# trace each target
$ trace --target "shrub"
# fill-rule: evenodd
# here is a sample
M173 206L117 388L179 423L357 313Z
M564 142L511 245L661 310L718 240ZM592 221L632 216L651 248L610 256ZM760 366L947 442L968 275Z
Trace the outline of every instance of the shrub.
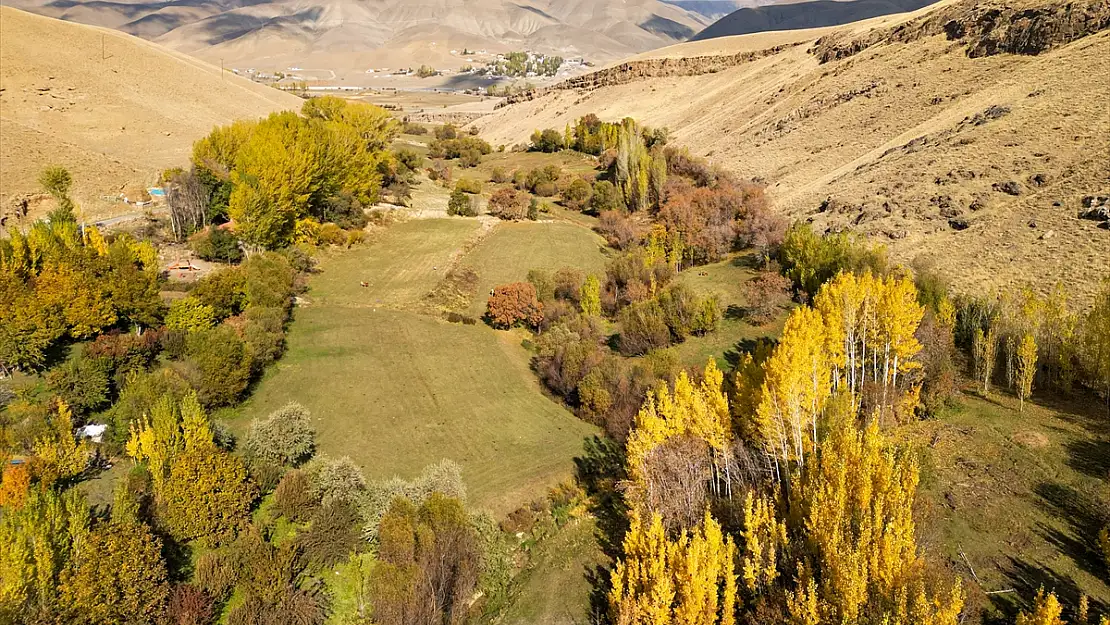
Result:
M175 585L170 595L168 614L170 619L167 625L210 625L215 622L217 615L215 603L212 598L206 592L194 585L186 583Z
M451 195L448 202L447 211L448 215L466 216L469 217L476 216L478 212L475 203L475 199L462 190L456 189Z
M361 517L353 504L347 501L335 500L318 508L312 516L309 529L298 534L295 540L308 566L315 569L332 566L347 558L352 552L356 552L363 543L361 532Z
M330 222L342 229L360 229L365 227L368 222L368 218L366 214L362 203L349 192L343 190L337 194L329 196L324 202L317 215L322 222Z
M545 213L547 208L541 208L539 201L535 198L530 198L526 216L530 220L534 221L537 220L542 209Z
M641 238L641 234L632 218L618 210L608 210L601 213L598 222L597 230L606 240L609 245L618 249L625 250L632 248Z
M535 287L538 299L542 302L547 302L551 300L555 297L555 284L550 273L541 269L530 269L527 275L526 280Z
M198 397L206 408L234 404L249 383L253 362L245 344L232 327L224 326L190 334L186 341L186 377L197 391Z
M620 351L623 355L632 356L645 354L653 350L669 346L671 341L671 332L668 326L664 310L656 300L650 300L624 308L619 319L621 327L619 345Z
M606 180L595 182L589 205L591 210L595 214L600 214L606 211L624 211L626 207L618 189L610 182Z
M489 200L489 213L502 219L513 220L523 219L527 216L528 200L526 195L511 188L501 188L492 194Z
M249 455L282 465L295 466L309 459L315 450L315 432L310 423L310 412L299 403L291 402L271 413L264 420L253 420L245 440L245 449Z
M462 167L471 168L477 167L481 162L482 152L477 149L469 148L468 149L462 150L459 155L459 162Z
M249 306L258 306L282 308L288 308L291 304L296 273L289 259L280 253L265 252L251 257L243 263L242 268L245 277L247 302Z
M348 457L337 459L322 457L317 457L306 465L305 472L311 485L311 491L314 498L324 504L337 500L354 501L366 490L366 481L360 468Z
M274 505L279 514L295 522L302 522L308 519L319 502L314 496L311 484L304 472L298 469L293 469L286 472L277 485L274 491Z
M394 152L394 157L397 163L407 172L415 172L423 166L424 159L420 154L413 150L408 148L400 148ZM423 127L419 126L418 127L423 130Z
M581 178L576 178L562 191L563 201L566 206L575 210L583 210L588 206L593 192L589 183L585 180Z
M197 297L189 296L172 302L165 319L165 326L169 329L192 333L203 331L213 327L218 321L215 309L211 306L203 303Z
M413 122L404 122L402 130L403 134L418 135L424 135L428 134L428 130L424 125Z
M482 183L478 180L471 178L460 178L456 184L456 190L464 192L468 194L477 194L482 192Z
M421 65L418 69L416 73L418 77L422 78L426 78L438 75L440 73L430 66L426 65Z
M536 185L534 189L535 194L544 197L551 197L559 193L555 182L541 182Z
M344 246L347 241L347 234L337 224L329 222L321 225L318 234L319 244L324 245Z
M77 413L82 414L93 412L105 406L109 400L110 392L108 369L108 361L83 357L67 361L51 370L46 377L48 387L51 394L60 398Z
M190 242L193 250L201 259L209 261L234 263L242 260L242 253L237 238L228 230L210 225L207 229L191 237Z
M504 183L510 181L511 179L510 175L501 167L497 166L499 167L494 167L491 173L491 181L498 184Z
M440 182L444 187L449 186L452 178L452 171L450 165L442 161L435 161L427 168L427 174L430 180Z
M490 154L492 150L487 142L477 137L471 136L460 136L456 138L433 141L429 146L429 157L434 158L454 159L462 157L465 152L472 151L476 152L479 158L484 155Z
M205 276L198 281L190 293L202 303L212 308L217 318L221 319L241 312L246 303L246 279L243 271L236 267L231 267L215 271Z
M194 583L212 597L217 603L221 603L229 597L235 584L235 572L227 557L221 551L208 551L200 555L197 560L194 571Z
M790 281L784 277L774 272L769 271L761 273L744 284L742 288L746 303L745 314L750 321L757 325L763 325L769 323L780 309L788 304L790 300Z
M842 270L860 274L867 270L878 275L886 275L888 268L883 246L873 246L858 240L848 233L839 233L822 236L814 233L808 224L796 223L787 232L779 249L779 258L785 275L801 291L811 299L820 287Z
M494 327L506 329L522 323L535 327L543 320L543 304L538 300L535 287L531 284L526 282L518 282L500 286L495 288L487 303L487 317Z
M284 350L284 324L286 317L286 311L280 308L255 306L249 308L240 317L241 321L240 332L243 339L247 346L255 368L259 369L277 360Z
M453 124L447 123L435 128L434 134L436 139L445 140L456 139L458 135L457 127Z
M531 137L531 150L551 153L561 150L565 147L563 134L556 130L552 129L546 129L542 131L536 130Z
M572 267L563 267L556 271L553 278L553 292L555 297L561 299L570 301L577 305L579 301L581 289L585 279L583 272L576 268Z
M528 189L528 172L519 169L513 171L512 178L513 186L518 190L522 191Z

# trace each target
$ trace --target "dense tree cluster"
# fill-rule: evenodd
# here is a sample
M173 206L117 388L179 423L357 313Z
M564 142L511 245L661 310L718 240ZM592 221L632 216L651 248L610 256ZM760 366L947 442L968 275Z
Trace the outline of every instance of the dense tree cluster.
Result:
M193 172L209 190L210 205L215 212L225 200L227 214L235 222L237 236L250 246L269 249L284 247L293 240L297 219L310 218L322 223L352 211L358 213L378 200L382 189L383 174L391 165L390 143L399 130L399 124L380 108L333 97L312 98L304 104L301 115L291 112L275 113L259 122L237 122L217 129L194 145Z
M12 232L9 238L0 240L0 316L5 320L0 326L0 376L21 369L34 369L42 366L51 347L66 339L76 340L90 338L113 327L125 330L158 327L164 308L158 294L160 269L154 248L125 234L107 238L93 227L81 227L74 221L35 222L26 233Z

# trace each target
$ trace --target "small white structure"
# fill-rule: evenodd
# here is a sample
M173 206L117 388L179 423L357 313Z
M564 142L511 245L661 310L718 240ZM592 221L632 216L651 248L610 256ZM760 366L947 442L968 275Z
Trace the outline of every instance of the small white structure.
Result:
M107 424L88 424L78 429L78 433L80 437L89 439L96 443L101 443L104 434L107 428Z

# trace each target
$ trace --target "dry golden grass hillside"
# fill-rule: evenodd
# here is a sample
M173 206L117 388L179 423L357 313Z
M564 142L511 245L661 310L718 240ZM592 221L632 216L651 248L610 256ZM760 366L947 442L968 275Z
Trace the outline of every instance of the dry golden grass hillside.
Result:
M591 111L608 120L629 115L649 125L670 127L672 140L740 175L764 180L777 206L791 217L811 221L820 229L850 229L886 243L900 262L932 257L963 289L991 289L1014 283L1069 283L1080 296L1090 295L1097 280L1110 274L1110 230L1077 216L1085 197L1110 195L1110 4L1104 0L1066 4L1045 0L1026 0L1007 4L948 0L919 11L833 28L731 37L674 46L540 92L475 123L493 143L523 143L534 128L559 127Z
M192 143L216 126L238 119L263 116L273 111L300 108L300 99L229 74L221 75L221 69L119 32L42 17L9 8L0 8L0 216L10 214L15 199L40 192L36 179L44 165L59 164L69 168L74 178L74 194L89 219L128 209L103 197L117 195L125 185L152 184L162 169L187 163Z

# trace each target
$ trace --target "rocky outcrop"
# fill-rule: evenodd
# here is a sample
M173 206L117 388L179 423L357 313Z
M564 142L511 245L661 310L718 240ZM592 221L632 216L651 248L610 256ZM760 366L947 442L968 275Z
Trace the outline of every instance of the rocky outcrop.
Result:
M588 91L603 87L625 84L645 80L671 77L694 76L715 73L778 53L801 44L795 43L772 47L763 50L742 52L734 55L709 55L692 57L637 60L571 78L551 86L517 94L507 97L498 107L532 100L553 92L563 90L573 90Z
M874 30L861 37L852 37L844 32L821 37L810 51L823 63L852 56L875 45L886 43L906 43L930 36L943 34L950 40L964 42L968 56L974 58L1004 53L1030 55L1036 55L1106 29L1110 27L1110 0L1092 0L1070 3L1031 1L1007 3L966 1L940 8L921 17L890 28Z

